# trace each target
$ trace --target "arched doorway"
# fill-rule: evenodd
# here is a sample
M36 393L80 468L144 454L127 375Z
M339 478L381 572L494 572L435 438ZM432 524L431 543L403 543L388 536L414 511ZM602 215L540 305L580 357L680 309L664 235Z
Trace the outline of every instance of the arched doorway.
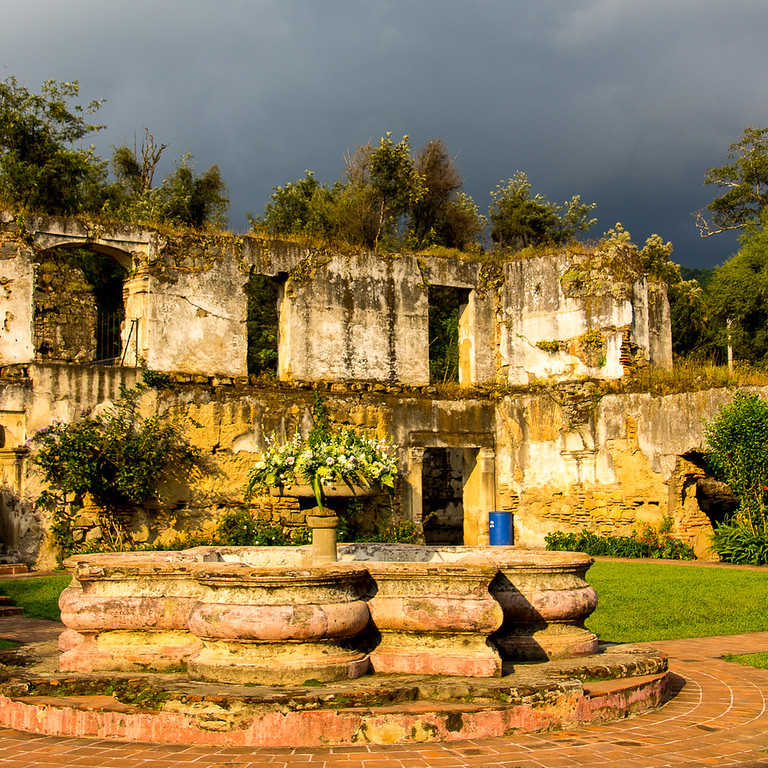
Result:
M39 361L57 361L85 363L120 364L125 345L122 328L125 319L124 288L126 269L107 249L81 244L67 244L42 251L37 262L34 309L35 358Z

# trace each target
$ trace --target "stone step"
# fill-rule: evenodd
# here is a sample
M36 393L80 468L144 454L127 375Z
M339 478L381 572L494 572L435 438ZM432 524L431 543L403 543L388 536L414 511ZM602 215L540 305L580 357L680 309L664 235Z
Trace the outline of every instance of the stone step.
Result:
M27 565L20 563L4 563L0 562L0 576L11 575L18 575L27 574L29 571Z
M24 615L24 609L14 605L10 597L4 595L0 595L0 617L15 616Z

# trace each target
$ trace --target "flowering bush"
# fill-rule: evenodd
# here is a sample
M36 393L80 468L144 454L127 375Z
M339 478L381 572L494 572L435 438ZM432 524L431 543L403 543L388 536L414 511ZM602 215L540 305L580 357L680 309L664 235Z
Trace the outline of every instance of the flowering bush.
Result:
M269 487L279 487L295 483L306 483L311 486L319 507L323 507L323 483L345 483L353 491L355 486L369 487L376 483L392 492L397 471L396 448L386 441L363 437L348 429L342 429L336 432L314 432L304 441L298 433L290 441L280 445L274 437L268 439L268 448L260 456L250 471L246 491L247 496L267 491Z

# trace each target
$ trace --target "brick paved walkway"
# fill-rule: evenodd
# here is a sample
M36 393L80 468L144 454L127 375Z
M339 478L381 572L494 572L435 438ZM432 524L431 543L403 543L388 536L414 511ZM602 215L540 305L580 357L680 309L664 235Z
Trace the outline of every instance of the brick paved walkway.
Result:
M768 632L747 635L651 643L669 653L675 678L676 696L657 712L614 724L587 728L577 731L417 746L340 747L324 749L227 748L176 747L39 736L0 728L0 768L262 768L455 768L499 766L506 768L572 768L576 766L605 766L609 768L699 768L706 766L749 768L768 767L768 672L725 662L717 658L724 653L743 653L768 650Z

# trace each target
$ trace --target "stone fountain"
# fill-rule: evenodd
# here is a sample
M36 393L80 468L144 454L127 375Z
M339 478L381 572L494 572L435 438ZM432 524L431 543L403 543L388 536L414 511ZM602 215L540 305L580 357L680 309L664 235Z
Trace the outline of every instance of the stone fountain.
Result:
M559 727L624 716L659 705L669 695L666 659L656 652L634 648L599 653L597 637L583 625L596 606L596 595L584 577L593 560L584 554L520 550L514 547L431 547L415 545L339 544L337 562L313 564L312 547L201 547L183 551L76 555L64 562L74 578L59 600L66 629L60 639L59 673L27 683L22 691L0 687L0 724L46 732L183 743L263 745L319 745L325 743L382 743L475 737ZM85 679L90 696L103 688L118 700L77 714L80 704L61 705L67 716L40 704L41 695L79 690Z

